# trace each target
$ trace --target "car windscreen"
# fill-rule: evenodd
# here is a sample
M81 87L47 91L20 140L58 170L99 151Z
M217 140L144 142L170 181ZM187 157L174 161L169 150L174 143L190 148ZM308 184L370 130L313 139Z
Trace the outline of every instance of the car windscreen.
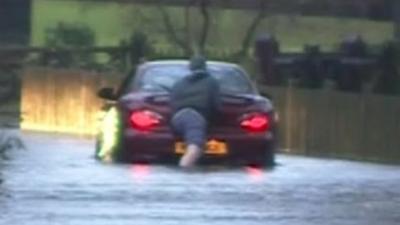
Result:
M189 69L186 65L158 65L146 69L143 73L139 80L136 84L136 88L142 91L159 92L169 92L175 83L184 77L190 75L191 71ZM254 93L253 88L246 76L242 71L238 69L233 67L223 66L215 66L211 65L213 66L208 66L208 72L219 82L221 89L222 93L239 94L247 94Z

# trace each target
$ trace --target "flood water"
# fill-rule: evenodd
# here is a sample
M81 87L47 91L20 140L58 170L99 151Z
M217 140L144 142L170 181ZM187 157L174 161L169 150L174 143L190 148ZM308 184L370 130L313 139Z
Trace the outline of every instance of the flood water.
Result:
M285 225L332 224L342 225L353 224L400 224L400 167L335 160L328 160L282 155L278 155L277 159L279 164L274 170L265 171L252 168L233 168L204 167L192 172L186 172L172 166L102 164L93 159L94 140L68 136L31 133L22 133L27 150L15 150L9 154L10 160L2 162L0 166L0 176L3 181L0 185L0 224L30 225L77 224L101 225L128 224L142 225L171 224L189 225L206 224L252 225L279 224Z

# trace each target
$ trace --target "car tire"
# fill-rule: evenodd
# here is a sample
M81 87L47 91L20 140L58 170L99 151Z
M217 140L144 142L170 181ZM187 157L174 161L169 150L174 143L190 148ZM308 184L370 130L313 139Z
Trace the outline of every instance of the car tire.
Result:
M275 154L273 150L267 150L261 155L260 155L257 157L248 161L247 166L261 168L269 168L274 167L275 163Z
M264 167L274 167L275 165L275 150L273 149L269 149L271 150L266 151L265 156L265 163Z

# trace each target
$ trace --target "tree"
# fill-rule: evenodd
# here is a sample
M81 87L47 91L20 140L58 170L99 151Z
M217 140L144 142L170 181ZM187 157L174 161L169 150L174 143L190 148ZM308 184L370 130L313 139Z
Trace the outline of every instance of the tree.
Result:
M247 30L244 38L241 45L241 49L236 53L234 58L239 61L244 57L246 56L251 45L251 43L254 37L254 35L260 23L266 18L267 14L267 5L266 1L261 0L259 3L259 8L258 13L254 18Z
M175 24L165 6L160 1L157 6L157 7L162 17L162 21L167 39L184 51L185 55L189 56L194 53L206 54L207 42L209 37L213 19L215 19L211 13L211 9L216 7L212 4L210 0L189 0L184 7L185 12L184 15L184 23L183 28L180 28ZM246 56L251 45L258 27L267 15L267 1L262 0L258 0L258 6L257 13L249 25L245 32L245 35L241 43L240 50L234 54L234 60L240 60ZM201 20L201 24L199 30L199 37L196 41L193 37L195 30L191 28L196 27L193 21L193 17L192 8L197 9Z
M179 34L178 29L174 24L168 12L165 8L160 2L158 5L158 9L162 15L162 19L168 39L173 43L179 47L184 51L186 55L190 55L196 52L201 53L205 53L205 49L210 28L210 14L209 10L210 6L210 0L190 0L184 7L184 23L183 34ZM191 7L193 6L197 7L202 17L202 26L200 34L200 38L197 43L193 39L192 31L191 27L193 26L191 18Z
M189 9L190 11L190 6L188 3L185 7L185 17L184 21L185 25L184 31L185 31L183 35L179 34L168 12L164 7L163 5L159 4L156 6L160 13L162 18L162 22L164 26L166 35L168 40L179 47L184 51L186 55L190 55L193 53L193 49L191 45L190 26L190 16Z
M200 39L199 42L199 52L203 54L205 53L205 48L209 32L210 26L210 19L209 8L210 4L209 0L200 0L199 4L199 8L202 16L203 18L203 22Z
M394 1L393 12L393 17L395 29L395 37L399 42L400 40L400 1Z

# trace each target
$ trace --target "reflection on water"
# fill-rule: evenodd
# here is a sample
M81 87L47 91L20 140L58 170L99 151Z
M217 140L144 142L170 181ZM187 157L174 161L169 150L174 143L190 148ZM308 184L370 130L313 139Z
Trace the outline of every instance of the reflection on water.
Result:
M245 170L247 174L252 182L259 183L265 180L265 174L263 169L258 167L247 166L246 168L245 166Z
M151 169L150 165L148 164L135 164L130 167L131 174L134 180L134 181L138 182L142 182L150 175Z

